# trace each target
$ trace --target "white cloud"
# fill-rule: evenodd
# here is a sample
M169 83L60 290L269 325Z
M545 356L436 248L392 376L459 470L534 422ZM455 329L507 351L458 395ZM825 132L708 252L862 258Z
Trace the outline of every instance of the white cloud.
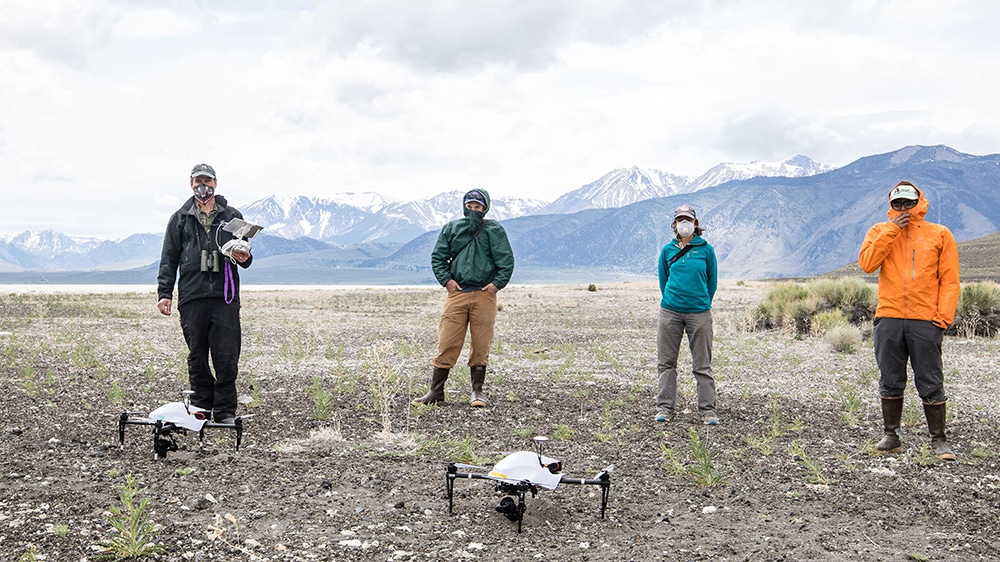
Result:
M210 161L220 173L220 191L238 205L274 193L314 195L374 191L393 199L407 199L477 185L498 193L552 199L621 166L637 165L693 176L722 161L775 160L801 152L832 166L912 144L945 144L973 154L995 153L1000 142L995 96L1000 78L992 70L999 40L993 30L1000 6L990 2L866 1L825 3L725 1L702 2L581 0L469 2L335 1L235 2L72 0L49 2L7 0L0 16L0 178L47 200L43 210L22 190L0 189L0 231L53 228L75 235L121 237L133 232L159 232L166 217L187 195L187 172L196 162Z

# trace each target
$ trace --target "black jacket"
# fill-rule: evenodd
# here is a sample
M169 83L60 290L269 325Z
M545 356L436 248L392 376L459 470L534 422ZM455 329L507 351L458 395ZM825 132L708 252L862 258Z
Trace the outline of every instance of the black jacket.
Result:
M208 250L210 254L234 238L233 234L221 229L221 224L243 216L238 210L228 206L225 197L216 195L215 199L219 212L214 219L210 233L206 233L200 221L193 196L172 215L168 223L164 237L158 276L158 299L173 298L175 279L177 284L178 306L192 300L204 298L224 298L225 276L224 256L219 255L220 263L219 272L201 272L201 250ZM239 269L231 266L234 286L229 291L234 294L233 304L239 305ZM252 257L239 266L245 268L250 267Z

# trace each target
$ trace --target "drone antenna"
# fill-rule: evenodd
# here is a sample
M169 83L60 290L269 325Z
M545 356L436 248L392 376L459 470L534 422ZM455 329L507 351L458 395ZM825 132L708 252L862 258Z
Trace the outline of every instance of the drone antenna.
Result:
M189 416L191 413L189 407L190 401L190 397L194 394L194 390L183 390L182 393L182 401L186 412Z
M536 436L531 440L535 443L537 454L538 459L540 466L545 466L542 460L542 450L543 444L549 440L549 438L545 436Z

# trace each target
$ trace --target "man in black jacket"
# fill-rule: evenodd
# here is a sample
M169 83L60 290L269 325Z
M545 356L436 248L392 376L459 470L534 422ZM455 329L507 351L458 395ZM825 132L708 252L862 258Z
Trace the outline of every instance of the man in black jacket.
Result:
M248 250L233 249L228 258L220 252L225 243L233 239L233 234L222 229L227 222L243 216L238 210L228 206L224 197L215 195L217 182L215 170L207 164L198 164L191 171L190 186L194 193L169 219L164 238L158 277L158 308L161 314L170 316L174 289L176 280L181 327L190 352L187 361L192 405L212 413L214 421L225 424L234 423L237 404L236 382L241 344L239 289L239 273L234 264L247 269L253 260ZM209 366L209 354L215 371L214 378Z

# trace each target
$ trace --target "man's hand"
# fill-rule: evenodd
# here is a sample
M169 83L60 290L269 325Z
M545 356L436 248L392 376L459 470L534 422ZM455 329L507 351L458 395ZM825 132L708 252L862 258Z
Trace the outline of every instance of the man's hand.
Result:
M450 278L449 281L445 285L446 290L451 293L462 290L462 288L457 282Z
M910 212L901 212L890 221L897 225L901 229L905 229L908 225L910 221L911 217Z
M480 289L483 291L487 291L494 295L500 290L492 283L491 283Z
M164 298L158 301L157 307L160 313L168 317L171 314L172 300L168 298Z
M239 263L245 263L249 259L250 255L248 252L240 250L235 250L231 252L231 254L234 260Z

